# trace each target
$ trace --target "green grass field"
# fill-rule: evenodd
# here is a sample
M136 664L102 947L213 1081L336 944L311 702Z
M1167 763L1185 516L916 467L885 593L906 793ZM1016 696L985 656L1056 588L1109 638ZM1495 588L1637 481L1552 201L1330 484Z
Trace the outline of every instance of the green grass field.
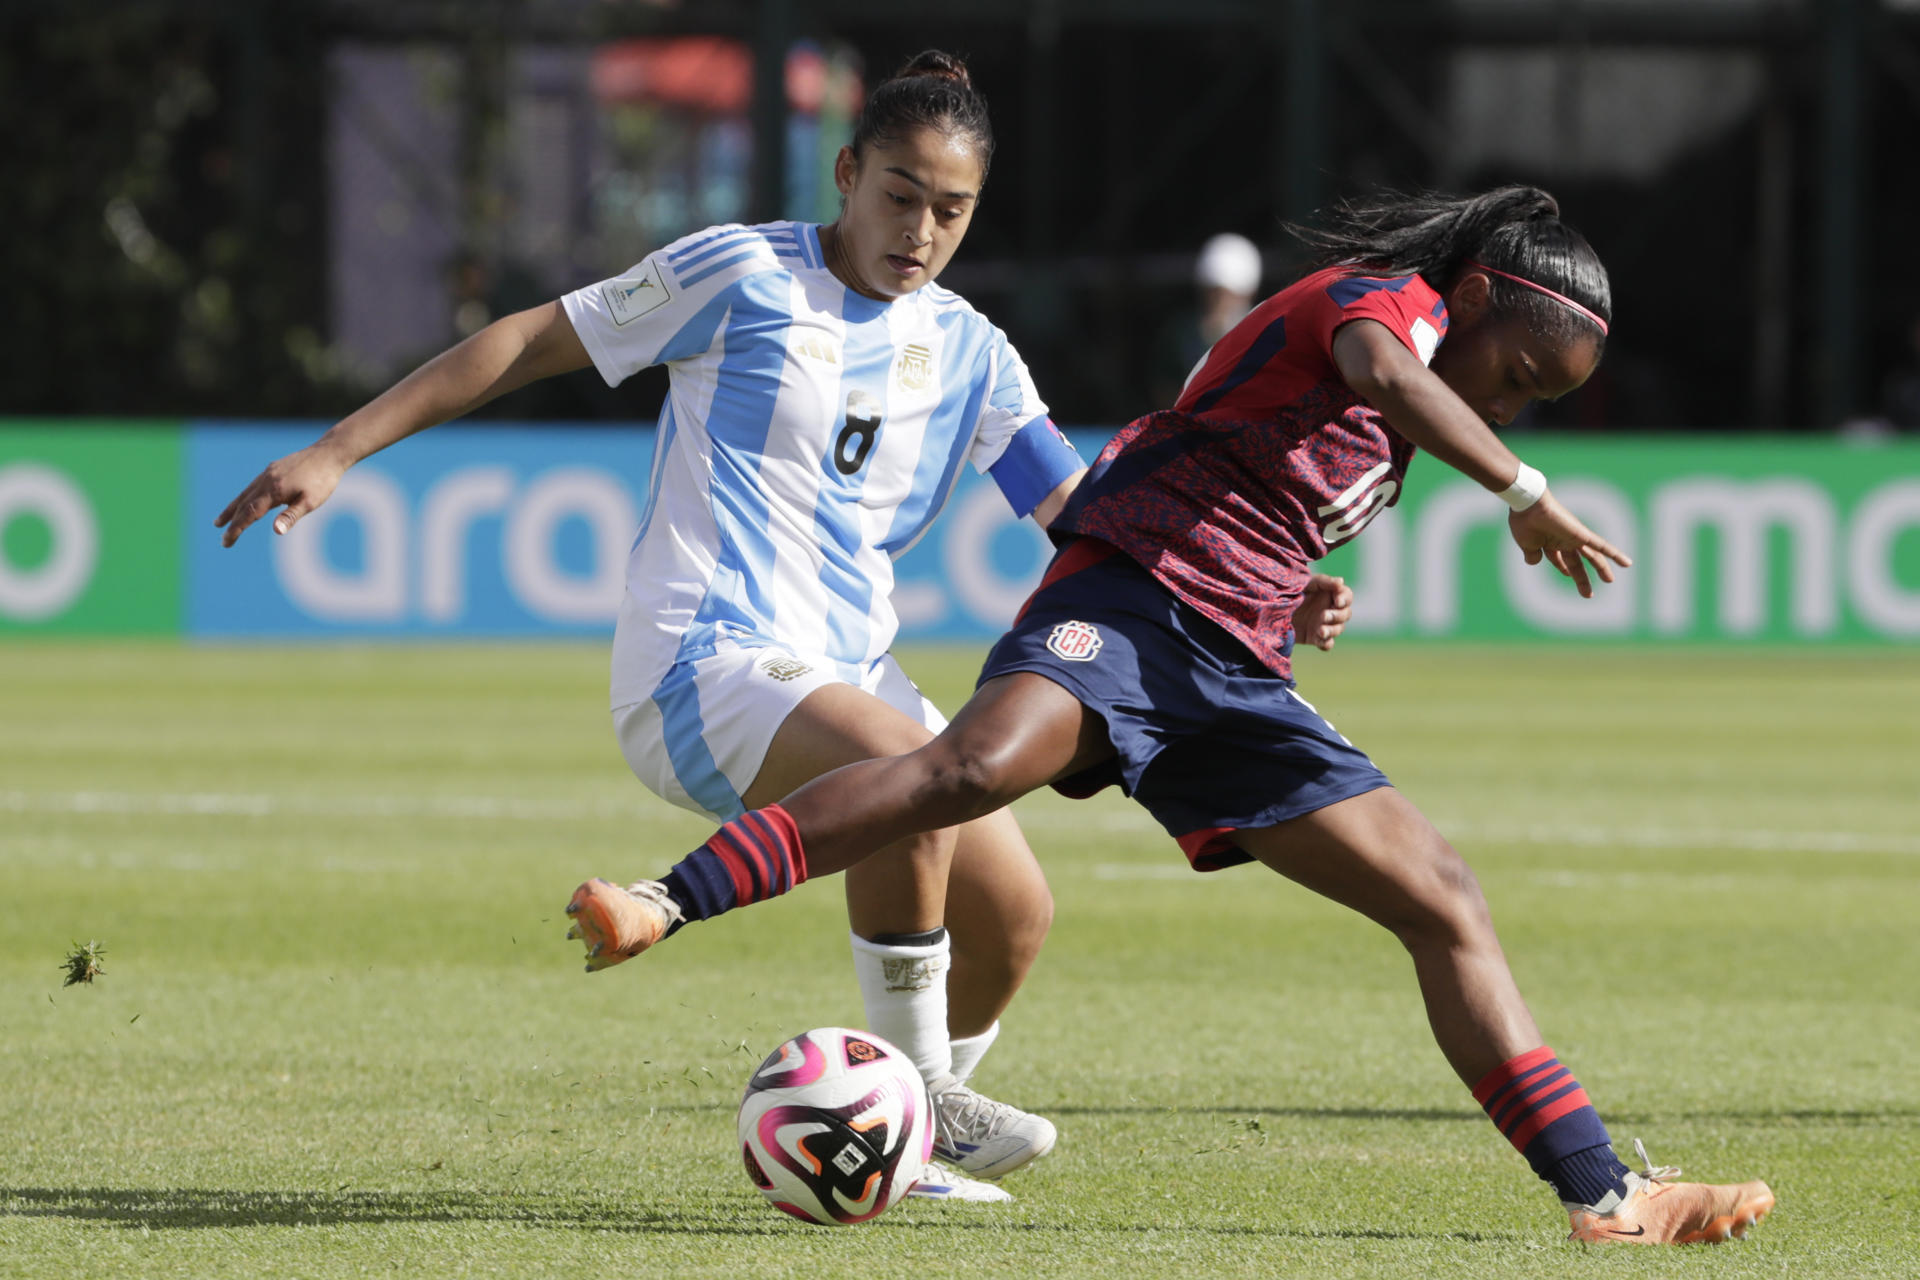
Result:
M1059 1150L1009 1183L1019 1201L997 1209L908 1204L863 1229L807 1228L772 1211L748 1185L733 1145L733 1111L747 1072L776 1041L807 1026L861 1021L834 884L686 932L643 960L589 979L559 909L583 876L657 874L708 831L632 782L611 739L600 648L234 649L72 644L0 646L0 1276L951 1276L1920 1276L1920 660L1909 654L1424 648L1353 643L1304 661L1302 689L1452 835L1481 873L1513 963L1551 1042L1579 1073L1624 1148L1633 1136L1693 1177L1770 1179L1781 1205L1750 1241L1717 1249L1592 1251L1564 1243L1565 1219L1432 1049L1406 961L1388 934L1255 868L1195 877L1144 814L1113 794L1077 804L1036 795L1019 810L1056 890L1055 934L978 1083L1058 1121ZM974 655L919 651L906 662L943 706L964 697ZM62 955L91 938L106 944L106 973L92 986L61 987Z

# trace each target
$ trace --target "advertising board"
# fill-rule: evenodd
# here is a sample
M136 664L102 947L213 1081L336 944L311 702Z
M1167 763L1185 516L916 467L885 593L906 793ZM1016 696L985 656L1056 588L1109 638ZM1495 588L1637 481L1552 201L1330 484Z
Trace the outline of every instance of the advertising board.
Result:
M181 436L177 425L69 420L14 420L0 427L0 634L152 635L178 633L181 623Z
M14 422L0 424L0 633L174 634L208 637L601 637L610 630L623 590L625 557L647 501L653 439L651 427L449 426L409 440L355 467L331 500L282 539L263 527L224 550L211 519L265 463L313 440L324 424ZM1526 566L1509 541L1501 504L1432 459L1417 459L1394 506L1358 501L1341 516L1351 536L1322 565L1355 585L1354 636L1417 639L1690 643L1909 643L1920 638L1920 443L1853 445L1821 438L1612 436L1572 439L1515 434L1516 451L1547 474L1558 497L1636 558L1636 566L1586 601L1547 569ZM1043 569L1051 549L1031 521L1015 520L991 481L964 467L946 511L896 565L895 603L905 641L985 642L1005 627ZM1077 429L1068 433L1091 460L1111 433Z

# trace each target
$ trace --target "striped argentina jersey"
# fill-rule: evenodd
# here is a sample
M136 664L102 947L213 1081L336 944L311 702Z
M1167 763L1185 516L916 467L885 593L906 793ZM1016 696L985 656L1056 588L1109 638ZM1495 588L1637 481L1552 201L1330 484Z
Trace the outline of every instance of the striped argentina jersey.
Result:
M671 664L729 645L775 643L831 659L848 679L890 647L896 631L892 561L921 536L951 493L963 461L995 477L1018 514L1026 514L1080 464L1052 424L1022 362L1002 333L954 293L932 284L887 304L864 298L843 286L825 267L816 225L785 222L711 228L665 246L623 275L566 295L562 305L600 373L613 386L645 366L664 362L671 373L640 530L632 550L613 654L612 706L648 699Z

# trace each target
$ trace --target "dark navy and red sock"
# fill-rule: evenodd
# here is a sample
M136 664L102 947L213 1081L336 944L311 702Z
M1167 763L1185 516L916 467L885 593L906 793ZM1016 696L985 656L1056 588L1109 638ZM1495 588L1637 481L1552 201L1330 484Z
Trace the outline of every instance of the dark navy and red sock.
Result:
M1542 1179L1552 1185L1565 1204L1598 1205L1612 1192L1624 1195L1627 1167L1615 1157L1607 1130L1577 1080L1548 1047L1542 1046L1496 1067L1472 1088L1473 1095L1496 1125Z
M807 878L805 858L796 824L783 808L777 804L749 812L727 823L704 844L681 860L662 880L670 896L681 907L685 919L675 924L669 934L687 920L706 920L732 909L788 892Z

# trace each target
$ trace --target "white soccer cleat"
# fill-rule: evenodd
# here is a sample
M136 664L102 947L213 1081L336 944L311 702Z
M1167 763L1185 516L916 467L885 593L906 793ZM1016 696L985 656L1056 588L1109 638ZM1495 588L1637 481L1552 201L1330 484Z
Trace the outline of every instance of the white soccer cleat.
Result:
M906 1194L912 1198L974 1203L997 1203L1010 1202L1014 1199L1008 1192L992 1183L971 1177L965 1173L929 1160L920 1179Z
M966 1172L980 1178L997 1179L1051 1152L1058 1136L1054 1125L1046 1119L989 1098L948 1077L930 1087L934 1121L934 1155Z

